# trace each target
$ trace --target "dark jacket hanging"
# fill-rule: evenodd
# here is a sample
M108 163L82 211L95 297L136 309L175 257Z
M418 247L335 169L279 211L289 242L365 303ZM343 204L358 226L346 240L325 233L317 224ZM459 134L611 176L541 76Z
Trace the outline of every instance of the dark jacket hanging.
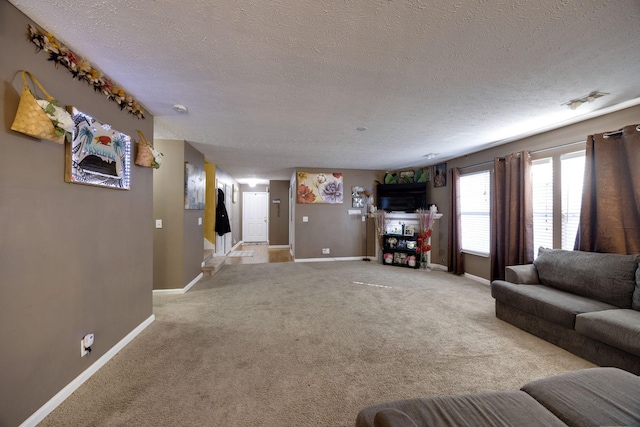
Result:
M216 213L215 232L221 236L231 231L231 229L225 204L225 197L224 193L220 188L217 191L217 200Z

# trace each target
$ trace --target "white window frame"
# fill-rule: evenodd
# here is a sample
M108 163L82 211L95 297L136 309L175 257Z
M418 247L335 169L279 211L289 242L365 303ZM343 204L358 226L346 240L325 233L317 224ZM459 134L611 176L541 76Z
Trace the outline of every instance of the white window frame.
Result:
M460 175L460 184L459 188L460 196L460 208L461 252L484 257L489 257L491 252L491 232L492 204L492 170L486 169L467 173ZM486 243L486 248L482 248L465 239L466 234L468 237L469 229L478 229L478 224L484 228L480 229L487 235L473 240L484 240ZM471 189L467 188L463 188L463 181L481 177L483 181L480 185L483 189L477 189L475 194L465 194ZM481 216L484 221L478 222L469 222L469 218L473 218L475 216ZM472 210L468 203L474 204L478 207ZM477 193L479 190L484 190L483 194Z

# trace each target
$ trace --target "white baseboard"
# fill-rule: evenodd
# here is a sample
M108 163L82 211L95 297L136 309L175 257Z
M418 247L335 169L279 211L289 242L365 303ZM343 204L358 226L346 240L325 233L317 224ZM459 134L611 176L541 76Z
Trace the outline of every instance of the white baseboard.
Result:
M21 424L20 427L30 427L35 426L39 423L94 374L101 368L121 350L155 320L155 316L151 315L121 340L88 368L79 375Z
M193 286L203 277L203 273L202 272L188 284L183 288L169 289L161 289L153 290L154 295L155 294L181 294L185 293Z
M432 270L435 270L448 271L448 267L440 264L431 263L429 266Z
M325 258L313 258L295 259L294 262L319 262L340 261L352 261L363 260L361 259L365 257L329 257Z
M490 281L484 278L467 273L464 273L464 277L468 278L472 280L477 281L484 284L489 286L490 285Z

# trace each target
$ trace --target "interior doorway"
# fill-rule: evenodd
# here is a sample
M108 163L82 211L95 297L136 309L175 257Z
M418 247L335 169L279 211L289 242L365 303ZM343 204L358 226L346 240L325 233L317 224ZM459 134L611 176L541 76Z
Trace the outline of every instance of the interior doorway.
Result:
M268 225L269 221L268 214L268 203L269 193L265 192L244 192L243 195L242 219L243 218L242 237L243 243L264 243L268 242Z
M228 254L231 250L232 244L232 231L221 236L216 233L215 236L215 256L224 256ZM224 202L227 209L227 213L230 223L233 224L232 219L232 211L229 207L232 201L231 196L232 186L222 182L217 182L217 189L223 190L224 196ZM217 191L216 194L216 204L218 203L217 196Z

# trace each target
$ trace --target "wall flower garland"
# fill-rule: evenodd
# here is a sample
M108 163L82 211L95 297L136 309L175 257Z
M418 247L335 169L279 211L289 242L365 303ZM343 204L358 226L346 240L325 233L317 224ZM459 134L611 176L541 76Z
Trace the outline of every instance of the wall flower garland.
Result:
M144 119L142 107L129 95L112 81L104 76L102 72L92 67L90 63L77 55L67 47L61 43L51 34L29 25L29 38L38 48L38 50L43 50L49 54L49 60L62 65L68 69L72 74L74 78L85 81L92 86L96 90L107 96L107 98L117 103L122 110L126 110L140 119Z

